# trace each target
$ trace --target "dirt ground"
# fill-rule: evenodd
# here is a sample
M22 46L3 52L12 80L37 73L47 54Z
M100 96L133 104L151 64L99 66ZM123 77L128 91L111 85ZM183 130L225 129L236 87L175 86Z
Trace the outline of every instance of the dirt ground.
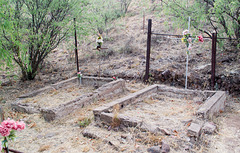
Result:
M113 146L103 141L83 137L81 133L84 129L79 127L79 122L86 118L93 118L92 110L97 107L110 101L103 100L79 110L65 118L48 123L38 114L25 114L12 112L10 108L10 103L16 100L16 98L22 94L41 88L50 84L76 76L76 67L74 61L73 51L69 50L66 44L62 44L48 56L35 80L23 82L6 72L1 72L0 79L5 85L0 87L0 102L4 110L6 116L16 119L23 119L27 124L27 128L21 132L18 132L16 141L9 144L10 148L16 149L25 153L42 152L63 153L96 152L141 152L141 143L133 132L131 139L135 141L127 145L124 150L116 151ZM146 35L147 21L143 31L143 16L138 12L142 9L136 5L137 1L134 1L129 10L129 15L115 22L108 35L104 34L104 37L110 39L104 41L104 46L110 49L105 50L100 53L90 49L95 47L95 40L94 35L91 43L83 41L79 42L79 61L81 72L85 75L110 77L114 76L128 80L127 87L132 92L137 91L147 85L141 83L145 68ZM240 105L239 86L240 60L234 51L227 49L223 51L219 49L217 56L217 69L216 73L218 82L217 90L224 90L230 94L226 102L226 110L213 120L217 127L217 132L212 135L206 135L201 141L205 146L196 148L191 152L232 153L236 153L240 152ZM185 65L186 59L185 53L186 47L178 40L167 37L161 37L153 36L152 40L151 57L151 72L152 74L150 82L156 79L156 83L162 83L182 88L184 88ZM210 89L211 49L211 40L205 40L204 44L194 44L190 57L189 66L189 88L203 90ZM154 10L153 12L146 13L146 19L153 18L153 30L157 32L180 34L184 29L176 30L169 30L174 23L165 18L164 14L160 14L161 18L156 17ZM112 131L104 136L109 138L111 134L123 134ZM169 71L169 76L161 76L164 71ZM13 73L20 75L20 71L16 68ZM167 21L168 28L163 28ZM180 152L173 149L170 152ZM175 148L173 143L170 148Z
M81 86L77 84L71 84L73 85L68 85L68 87L61 88L57 90L55 89L49 90L51 91L44 92L38 95L31 98L27 98L20 103L24 104L25 103L31 105L35 105L35 106L40 108L45 107L51 108L56 107L60 105L71 101L84 94L89 93L94 91L94 87L86 86Z
M229 96L228 97L225 111L212 120L217 126L217 131L212 135L203 135L197 144L191 144L187 137L181 135L185 132L181 130L178 121L177 116L184 119L194 112L195 109L191 100L187 104L186 100L182 100L173 98L165 97L165 100L172 100L172 103L177 103L177 105L172 105L172 109L163 109L164 115L166 122L160 122L168 129L175 129L178 133L167 136L152 135L149 133L145 133L133 128L127 132L110 130L110 131L104 127L98 128L93 120L93 115L92 110L115 99L122 97L126 95L137 91L147 86L147 85L133 81L128 81L126 84L128 91L121 95L117 95L111 99L102 99L90 105L75 111L74 113L50 123L45 121L41 115L37 114L31 114L17 113L7 110L7 105L5 105L5 115L15 119L15 120L22 119L27 125L26 129L17 133L17 138L15 142L10 142L9 147L26 153L41 152L50 152L54 153L63 152L69 153L90 152L105 152L109 153L116 152L146 152L147 148L160 143L162 141L169 143L172 152L220 152L239 152L240 147L239 138L240 134L239 117L240 113L239 109L240 103L239 99ZM143 108L147 110L135 110L141 112L139 115L145 117L145 120L151 122L151 120L146 117L148 116L157 115L159 120L161 117L159 111L149 111L147 106ZM82 132L86 129L99 133L103 139L94 139L83 137ZM79 126L79 122L85 119L90 119L92 123L84 129ZM156 105L156 100L147 98L143 100L143 104L138 105ZM162 107L171 107L171 105L167 104ZM162 95L154 95L161 99ZM157 105L156 110L159 110L159 105ZM170 123L171 122L178 123L176 128L176 124ZM186 103L180 103L180 101L185 101ZM181 116L184 114L190 114L188 115Z

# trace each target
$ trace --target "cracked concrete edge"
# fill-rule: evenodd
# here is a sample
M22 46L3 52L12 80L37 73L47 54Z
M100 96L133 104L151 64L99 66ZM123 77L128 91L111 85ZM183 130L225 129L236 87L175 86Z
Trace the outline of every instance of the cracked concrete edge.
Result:
M89 138L93 139L97 139L101 140L105 143L108 144L114 148L112 149L116 149L114 150L119 151L120 146L119 145L119 144L113 141L111 141L108 139L100 135L97 131L93 131L87 128L86 128L81 132L83 136Z
M205 119L212 119L214 115L216 115L222 111L224 110L226 98L226 93L223 91L217 91L213 96L206 100L202 106L200 107L196 113L198 117Z
M31 114L36 113L40 113L40 110L39 110L33 106L31 105L26 104L22 104L18 102L19 100L19 99L15 101L16 102L11 103L11 108L16 111L18 112L22 112Z
M153 124L147 123L142 120L132 117L126 116L122 114L118 114L116 117L120 120L120 126L119 124L120 129L125 130L126 130L130 127L134 127L138 129L143 132L149 132L153 134L160 133L162 133L166 135L170 135L170 132L163 128L157 126ZM110 125L113 123L114 114L112 113L108 113L102 112L100 116L101 124L105 124Z
M157 90L157 86L159 85L152 85L148 87L138 91L134 93L132 93L124 97L123 97L111 102L97 108L93 110L95 120L101 119L100 118L100 116L102 112L108 113L113 111L112 110L115 105L119 105L120 107L120 109L125 107L125 106L133 103L137 100L136 99L144 96L150 92L156 92Z
M196 90L186 89L178 88L165 85L158 85L158 91L165 93L167 92L171 92L176 94L180 94L194 96L202 96L206 99L211 96L215 94L216 92L217 91L203 90L205 91L200 90Z
M143 122L141 122L143 121L132 117L125 116L121 114L118 114L117 117L120 120L120 124L124 126L125 127L134 127L141 126ZM108 124L110 125L113 121L114 115L113 113L108 113L102 112L100 116L100 119L103 123Z
M54 88L50 86L46 86L46 87L41 88L37 90L24 94L19 96L18 98L22 99L27 98L33 97L41 93L47 91L49 91Z

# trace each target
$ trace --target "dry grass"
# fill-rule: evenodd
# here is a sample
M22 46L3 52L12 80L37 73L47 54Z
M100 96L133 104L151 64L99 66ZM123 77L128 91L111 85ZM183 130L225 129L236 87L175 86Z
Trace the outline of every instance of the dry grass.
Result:
M42 152L49 150L51 147L51 145L42 145L44 146L40 146L39 150L37 151Z
M82 150L82 152L87 152L91 149L87 146L85 146Z
M113 117L111 125L113 128L118 127L120 126L121 122L121 121L118 117L120 109L120 108L119 104L118 104L114 106L113 111Z
M144 144L147 145L145 144L157 145L161 145L161 143L164 137L160 135L156 134L155 134L148 132L146 136L141 139L137 140Z
M144 99L143 102L149 104L153 104L159 101L157 100L156 100L151 97L151 98Z

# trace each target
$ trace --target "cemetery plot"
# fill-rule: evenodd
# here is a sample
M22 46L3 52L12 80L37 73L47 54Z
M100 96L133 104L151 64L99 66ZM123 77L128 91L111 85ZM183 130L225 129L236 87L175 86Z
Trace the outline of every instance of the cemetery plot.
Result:
M192 99L191 97L187 97L187 95L183 97L178 98L173 95L165 95L160 92L156 92L151 94L142 100L137 103L133 105L129 105L122 109L120 112L123 116L133 117L142 122L143 126L151 125L155 125L157 127L161 129L173 129L179 131L183 131L185 127L182 127L183 123L190 120L195 119L195 116L196 112L201 105L201 101L197 102ZM203 98L201 97L197 97L202 100ZM148 128L146 127L141 127L144 128Z
M39 108L41 108L48 107L46 108L52 107L56 107L59 105L66 103L66 101L71 101L75 99L80 96L84 95L84 94L93 92L95 89L95 88L91 86L86 86L72 83L68 83L70 84L66 87L65 87L58 89L54 89L54 88L48 91L43 92L39 94L36 96L29 98L25 98L21 103L35 106L34 105Z
M45 119L45 120L50 121L62 117L71 113L75 110L96 101L101 98L110 98L117 94L121 93L125 91L125 81L121 79L114 81L110 78L83 77L80 85L80 80L76 77L43 88L20 96L17 101L11 104L13 109L17 111L29 113L41 113Z
M198 137L200 133L201 127L205 121L200 118L212 118L216 114L220 112L224 109L224 105L226 97L225 92L217 91L218 92L210 91L200 91L179 89L162 85L154 85L149 87L100 107L93 110L95 116L95 120L99 120L105 124L108 124L112 126L118 124L119 128L120 127L136 127L143 131L148 131L154 133L164 133L169 135L175 132L190 136ZM195 123L200 127L196 130L194 125ZM118 123L113 122L118 121Z

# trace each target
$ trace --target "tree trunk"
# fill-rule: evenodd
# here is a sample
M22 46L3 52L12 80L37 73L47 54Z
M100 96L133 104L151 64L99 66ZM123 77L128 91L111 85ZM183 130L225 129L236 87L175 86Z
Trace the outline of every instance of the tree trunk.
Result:
M36 78L37 70L39 70L35 68L30 71L26 69L22 68L21 69L22 75L21 79L24 81L29 80L34 80L35 76Z

